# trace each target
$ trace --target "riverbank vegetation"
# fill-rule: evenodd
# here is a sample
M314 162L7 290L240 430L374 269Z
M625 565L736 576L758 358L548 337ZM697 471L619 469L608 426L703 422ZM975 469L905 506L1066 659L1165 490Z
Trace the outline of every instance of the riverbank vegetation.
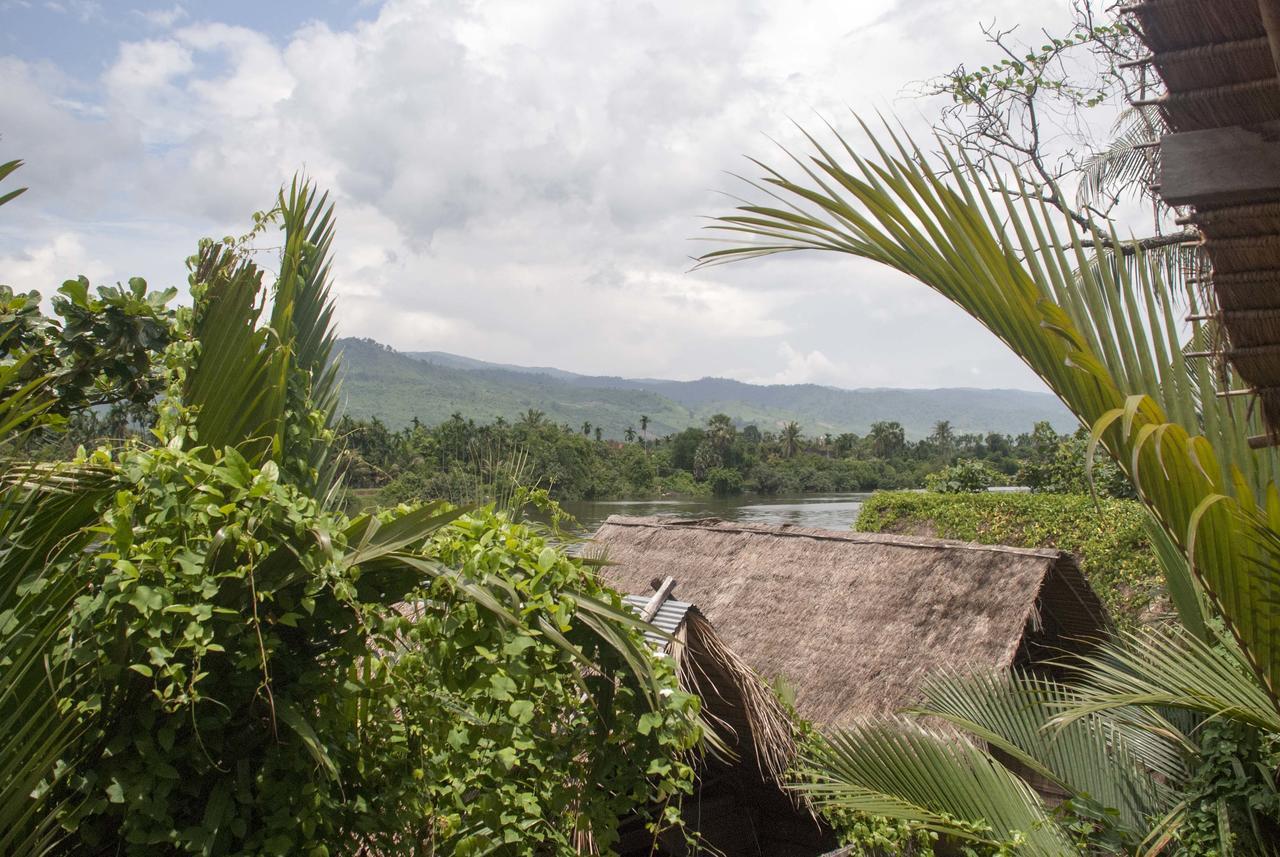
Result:
M486 481L495 463L519 459L523 478L548 490L558 500L638 498L666 494L790 494L932 487L941 490L983 490L994 485L1018 484L1053 492L1084 490L1085 435L1060 435L1046 422L1021 435L955 433L947 422L938 423L929 438L909 442L898 422L877 423L869 434L806 437L794 422L764 430L755 425L736 426L726 415L714 415L706 425L661 437L649 436L644 414L636 419L641 428L624 441L608 441L587 422L578 427L552 423L534 409L519 420L481 425L457 415L437 426L414 425L394 432L379 420L340 419L336 426L350 485L389 503L428 498L462 499L473 496L477 480ZM1104 493L1132 493L1127 483L1111 463L1099 460L1096 482Z

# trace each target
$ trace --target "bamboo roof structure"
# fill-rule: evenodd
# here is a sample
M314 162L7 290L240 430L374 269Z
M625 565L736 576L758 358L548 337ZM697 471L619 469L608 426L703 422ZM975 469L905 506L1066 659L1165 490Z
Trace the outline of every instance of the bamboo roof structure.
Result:
M595 536L609 562L602 575L621 591L644 592L653 580L675 577L679 599L697 604L727 647L768 680L782 679L794 689L797 713L821 726L846 725L869 716L895 711L916 701L925 678L941 670L1032 666L1084 647L1110 632L1107 614L1070 555L1060 551L1007 548L925 538L698 520L614 516L601 525Z
M1212 282L1219 318L1227 340L1223 355L1259 397L1270 436L1259 440L1270 445L1280 440L1280 79L1276 71L1280 50L1280 0L1145 0L1127 7L1151 52L1150 61L1164 82L1168 93L1156 102L1173 132L1162 139L1160 192L1171 205L1191 207L1185 222L1195 225L1203 235L1205 252L1212 265Z

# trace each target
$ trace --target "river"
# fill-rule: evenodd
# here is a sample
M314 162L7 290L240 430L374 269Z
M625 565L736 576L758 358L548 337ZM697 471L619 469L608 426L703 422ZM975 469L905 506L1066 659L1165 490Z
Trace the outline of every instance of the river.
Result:
M609 515L647 516L713 517L734 521L773 524L785 523L835 530L848 530L855 522L863 502L871 494L863 493L833 493L786 496L742 495L731 497L670 497L641 500L593 501L566 502L562 504L581 524L585 532L594 532Z

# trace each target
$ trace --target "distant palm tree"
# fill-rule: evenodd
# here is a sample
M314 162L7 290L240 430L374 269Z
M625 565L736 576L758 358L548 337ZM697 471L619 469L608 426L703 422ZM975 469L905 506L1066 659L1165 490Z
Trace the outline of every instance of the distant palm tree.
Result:
M624 433L624 436L627 442L633 442L636 438L636 433L633 427L628 426Z
M545 419L545 412L530 408L521 416L521 422L530 427L538 427L542 425Z
M582 434L589 437L591 433L592 425L589 421L584 421L582 425Z
M594 430L595 436L595 440L600 443L603 439L602 428L597 426Z
M647 429L651 419L646 415L641 415L639 422L640 422L641 433L643 439L647 439Z
M784 426L780 436L783 458L792 458L798 453L802 436L800 428L795 421L791 421Z

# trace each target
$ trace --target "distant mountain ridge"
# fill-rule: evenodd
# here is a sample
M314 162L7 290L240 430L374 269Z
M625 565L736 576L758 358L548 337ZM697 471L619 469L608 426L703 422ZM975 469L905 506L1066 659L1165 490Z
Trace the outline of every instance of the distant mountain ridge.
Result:
M585 422L602 428L606 437L621 437L629 426L638 429L641 414L650 417L649 434L658 436L703 423L713 413L724 412L741 424L754 423L763 430L774 430L791 419L799 423L806 434L866 433L872 423L888 419L900 422L911 439L926 436L939 420L949 420L957 433L994 431L1013 434L1029 431L1036 421L1047 420L1062 432L1074 428L1075 420L1051 394L1017 390L965 388L916 389L876 388L852 390L813 384L761 385L720 378L681 381L584 375L550 367L531 367L492 363L445 352L398 352L369 339L340 339L335 350L342 354L345 411L356 417L378 417L396 429L417 418L425 424L437 424L456 412L483 423L500 416L511 422L531 408L545 412L548 419L578 428Z

